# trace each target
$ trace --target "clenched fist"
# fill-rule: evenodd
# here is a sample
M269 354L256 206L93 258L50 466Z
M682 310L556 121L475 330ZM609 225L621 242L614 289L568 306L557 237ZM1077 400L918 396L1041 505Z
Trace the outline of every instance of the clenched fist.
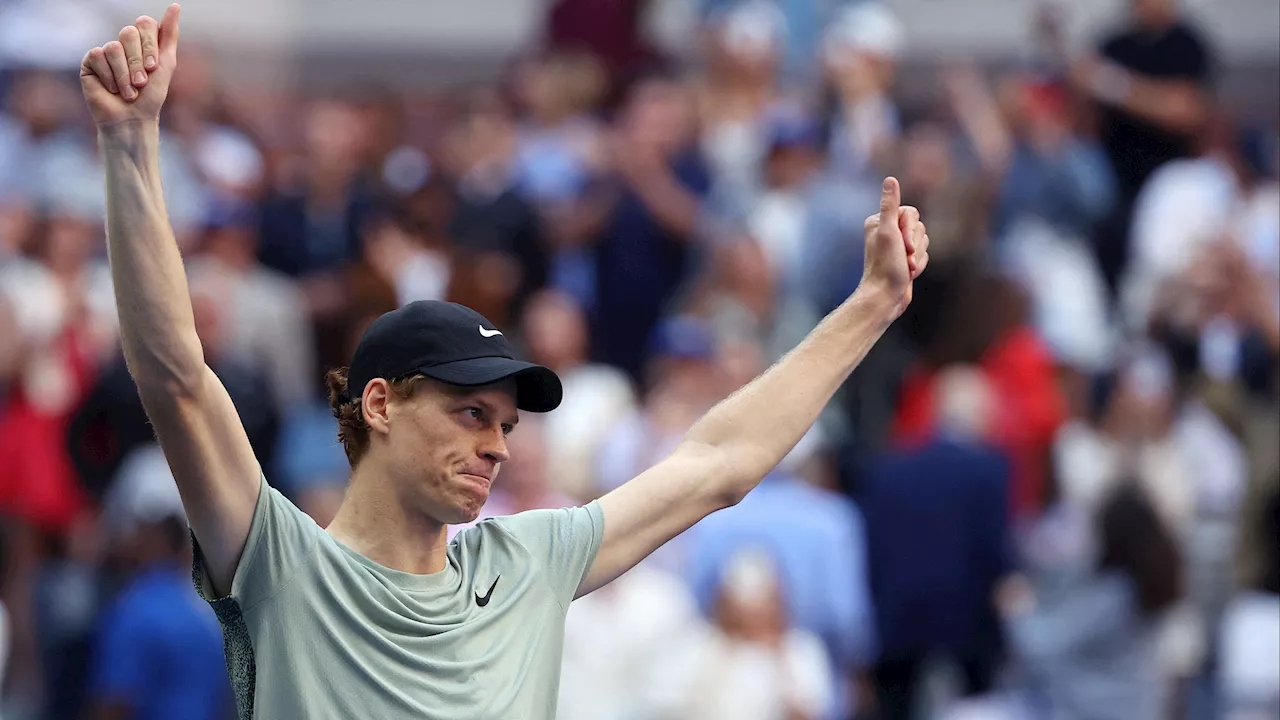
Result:
M176 3L168 7L160 24L148 16L139 17L135 23L121 29L118 39L92 49L84 57L80 70L82 90L95 121L100 128L138 120L154 120L158 118L177 65L180 7Z
M898 181L890 176L884 182L879 213L868 217L864 223L865 245L865 261L862 285L882 293L895 305L895 318L904 311L911 301L913 282L924 270L928 262L928 234L916 207L901 206L901 193Z

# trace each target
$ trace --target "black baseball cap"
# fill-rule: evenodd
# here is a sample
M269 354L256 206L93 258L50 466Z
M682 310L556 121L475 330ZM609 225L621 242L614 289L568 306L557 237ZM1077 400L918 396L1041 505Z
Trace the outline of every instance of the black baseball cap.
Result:
M384 314L371 323L357 345L348 373L348 398L357 399L371 380L378 378L393 380L420 374L451 385L466 387L484 385L514 377L517 387L517 408L532 412L550 412L561 403L563 391L559 377L549 368L516 359L508 339L478 312L459 304L439 301L414 301Z

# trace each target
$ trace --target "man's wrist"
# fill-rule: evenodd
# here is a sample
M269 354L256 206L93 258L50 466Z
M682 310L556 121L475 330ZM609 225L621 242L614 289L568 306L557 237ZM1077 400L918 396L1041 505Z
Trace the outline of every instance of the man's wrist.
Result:
M153 157L158 152L159 138L159 127L157 119L133 119L105 125L98 125L98 140L99 146L104 155L114 154L126 156L136 163L145 164L151 162L146 158Z
M127 142L134 141L140 138L159 135L159 118L131 118L110 123L101 124L97 126L97 132L100 139L104 141L123 141Z
M857 315L870 318L877 324L887 328L898 316L902 299L890 290L876 283L864 280L857 288L847 303L848 308Z

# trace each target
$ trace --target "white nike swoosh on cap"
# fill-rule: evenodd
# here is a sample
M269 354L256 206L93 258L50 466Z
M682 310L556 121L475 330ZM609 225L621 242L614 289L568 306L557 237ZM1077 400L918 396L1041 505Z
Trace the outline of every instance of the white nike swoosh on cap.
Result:
M502 332L496 329L492 330L486 330L483 326L479 326L479 331L482 336L487 338L502 335Z

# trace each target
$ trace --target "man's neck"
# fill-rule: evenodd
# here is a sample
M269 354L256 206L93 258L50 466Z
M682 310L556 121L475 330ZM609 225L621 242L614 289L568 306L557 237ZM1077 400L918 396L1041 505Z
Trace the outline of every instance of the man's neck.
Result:
M379 477L375 468L358 467L352 476L347 495L326 531L337 541L374 562L390 569L413 574L433 574L445 569L447 544L446 526L405 506L384 477Z

